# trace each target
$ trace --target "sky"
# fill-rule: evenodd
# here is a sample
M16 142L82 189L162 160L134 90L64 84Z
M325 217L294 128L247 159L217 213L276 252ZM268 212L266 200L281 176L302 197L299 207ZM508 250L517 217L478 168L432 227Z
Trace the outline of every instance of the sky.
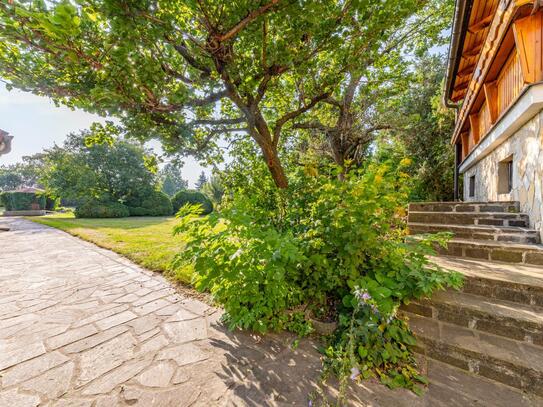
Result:
M0 156L0 165L17 163L24 156L40 152L45 148L51 147L55 144L62 144L67 134L88 128L94 121L103 122L107 119L79 110L72 110L63 106L57 108L50 99L17 90L8 91L3 84L0 84L0 129L5 130L13 136L12 149L9 154ZM189 185L193 187L202 169L209 176L210 171L204 168L191 158L186 158L183 170L183 178L189 181ZM156 153L161 154L160 143L152 141L149 145Z

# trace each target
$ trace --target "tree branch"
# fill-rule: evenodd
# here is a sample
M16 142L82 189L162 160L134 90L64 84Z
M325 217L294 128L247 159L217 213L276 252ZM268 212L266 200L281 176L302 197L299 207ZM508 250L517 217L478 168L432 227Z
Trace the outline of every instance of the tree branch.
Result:
M227 90L223 90L218 92L210 94L207 97L203 98L197 98L189 99L185 104L189 106L203 106L216 102L225 97L227 97Z
M211 74L211 70L209 68L202 64L193 57L188 49L183 42L180 44L172 44L175 50L184 58L186 62L194 68L202 72L203 76L208 78Z
M225 34L216 35L216 39L220 42L226 41L232 38L237 35L240 31L253 21L260 16L264 14L274 6L278 4L280 0L271 0L270 2L251 12L247 16L241 20L229 30Z
M312 98L309 103L299 108L284 115L276 121L275 126L273 130L273 142L276 147L278 142L281 130L285 123L299 116L309 110L321 101L329 97L329 93L323 93Z
M195 120L190 123L190 125L212 125L210 126L219 125L230 125L243 123L247 122L245 117L237 117L239 118L217 119L201 119Z

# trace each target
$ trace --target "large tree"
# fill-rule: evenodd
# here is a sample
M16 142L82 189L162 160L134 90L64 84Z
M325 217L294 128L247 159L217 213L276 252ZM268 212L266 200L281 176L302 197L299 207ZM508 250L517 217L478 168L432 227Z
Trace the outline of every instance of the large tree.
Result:
M425 6L428 0L349 0L345 1L327 0L247 0L237 1L207 0L175 1L148 0L129 2L116 0L44 2L13 1L0 3L0 75L11 86L51 97L57 102L99 113L118 116L131 131L145 138L160 137L167 151L198 152L215 147L220 134L242 131L257 143L276 185L284 189L288 182L278 154L286 129L297 119L332 95L355 65L364 66L382 52L384 43L416 12Z
M391 110L388 101L404 94L411 87L415 74L412 67L418 55L422 55L431 47L443 45L448 41L448 37L443 35L445 30L449 25L455 3L451 0L436 0L427 4L399 26L397 30L381 42L380 52L363 59L346 73L340 86L322 103L294 124L294 128L306 131L309 137L302 138L309 147L322 155L328 155L338 165L343 168L349 165L359 165L368 154L371 145L380 131L391 129L397 121L398 111Z
M45 154L40 153L30 156L24 156L21 161L15 164L0 166L0 191L6 191L16 189L22 187L41 187L39 180L43 173L45 165L44 160Z
M166 193L170 197L175 195L179 191L188 188L188 181L182 178L182 164L173 161L166 164L160 171L159 176L161 180L162 186L162 192Z
M96 200L106 202L115 202L120 201L131 206L139 206L140 201L151 194L156 188L157 180L153 168L149 168L149 162L153 162L151 153L138 143L109 135L105 138L99 132L105 128L101 126L93 126L93 130L70 134L62 147L58 146L46 151L47 170L42 178L43 183L48 191L54 195L80 202L87 200Z

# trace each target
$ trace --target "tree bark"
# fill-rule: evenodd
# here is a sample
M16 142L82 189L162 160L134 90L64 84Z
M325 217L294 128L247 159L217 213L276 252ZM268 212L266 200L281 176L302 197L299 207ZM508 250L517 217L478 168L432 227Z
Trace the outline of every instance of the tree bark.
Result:
M281 189L286 189L288 186L288 180L279 158L277 150L273 145L269 145L266 143L259 143L262 152L267 166L270 172L276 186Z

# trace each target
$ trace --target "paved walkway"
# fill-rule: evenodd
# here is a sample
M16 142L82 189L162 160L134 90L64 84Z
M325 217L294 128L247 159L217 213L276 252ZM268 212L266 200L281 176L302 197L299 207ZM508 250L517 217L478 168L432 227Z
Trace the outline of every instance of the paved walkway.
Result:
M305 339L295 351L289 347L293 337L268 335L264 339L227 331L219 322L220 312L196 300L179 294L160 276L142 269L122 257L56 230L19 219L0 219L0 226L9 224L13 231L0 233L0 407L52 406L107 407L119 405L142 406L197 406L234 405L245 406L290 405L308 406L308 395L316 389L321 364L313 343ZM392 406L415 406L463 405L485 390L484 385L440 364L436 370L436 382L424 398L419 399L407 391L393 392L375 383L365 383L350 395L351 405ZM488 405L511 405L506 394L490 388L492 399ZM454 382L454 388L437 383Z

